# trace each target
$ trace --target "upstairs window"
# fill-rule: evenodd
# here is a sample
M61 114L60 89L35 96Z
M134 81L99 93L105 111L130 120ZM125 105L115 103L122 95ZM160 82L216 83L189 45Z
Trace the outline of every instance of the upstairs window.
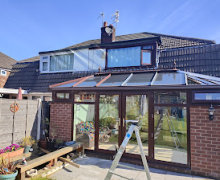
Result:
M118 67L135 66L139 66L140 64L140 54L141 48L139 47L131 47L127 48L123 48L113 49L108 49L108 67Z
M151 60L152 50L152 46L143 46L142 49L141 64L144 65L151 65L152 64Z
M48 62L44 62L42 63L43 69L42 67L43 71L48 71Z
M149 45L150 46L142 46L132 47L122 48L112 49L108 49L107 54L107 68L120 67L139 66L152 65L152 58L153 46Z
M59 55L51 56L50 59L50 71L58 71L73 70L74 58L74 54L66 54L64 55Z

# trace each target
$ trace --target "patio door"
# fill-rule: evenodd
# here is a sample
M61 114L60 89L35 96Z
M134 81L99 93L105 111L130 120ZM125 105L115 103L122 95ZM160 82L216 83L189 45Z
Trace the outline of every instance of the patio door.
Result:
M145 93L141 94L124 94L123 97L123 103L122 107L123 111L123 125L124 123L123 130L123 138L131 125L125 121L127 120L138 120L140 125L140 135L142 142L145 155L148 156L149 148L149 136L148 138L149 130L149 104L148 95ZM139 147L137 143L136 137L134 132L127 146L126 147L126 153L128 153L134 155L140 155Z
M114 93L100 93L98 96L99 106L98 110L99 118L98 129L99 127L98 136L98 149L101 150L116 151L117 147L118 148L121 136L121 128L122 130L121 123L122 119L121 118L121 98L120 94Z

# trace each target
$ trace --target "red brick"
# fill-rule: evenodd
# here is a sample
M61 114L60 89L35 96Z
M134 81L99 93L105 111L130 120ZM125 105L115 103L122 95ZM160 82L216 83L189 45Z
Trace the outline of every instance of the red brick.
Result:
M195 106L190 108L190 129L191 137L190 141L191 147L191 168L194 173L197 173L202 174L207 176L211 176L216 178L220 178L220 107L215 107L215 119L211 122L208 117L208 112L209 106L205 107L206 106Z

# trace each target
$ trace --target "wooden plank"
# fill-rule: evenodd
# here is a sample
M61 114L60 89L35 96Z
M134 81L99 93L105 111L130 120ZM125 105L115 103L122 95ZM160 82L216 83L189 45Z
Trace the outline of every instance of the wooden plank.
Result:
M79 143L74 144L73 146L69 146L55 151L40 157L32 160L27 162L29 163L26 165L19 165L16 167L20 168L20 172L22 173L25 172L25 171L38 166L43 164L51 160L59 157L68 153L81 147L83 145Z
M65 158L61 157L57 158L64 162L66 162L78 168L81 166ZM48 153L52 153L51 152L46 150L42 148L40 148L40 150L48 154Z
M59 157L60 160L68 163L78 168L81 166L65 158L61 157Z

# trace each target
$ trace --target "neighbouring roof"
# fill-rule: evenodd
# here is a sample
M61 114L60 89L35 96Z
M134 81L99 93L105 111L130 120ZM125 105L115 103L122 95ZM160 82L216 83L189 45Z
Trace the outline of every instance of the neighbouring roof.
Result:
M18 61L18 63L22 63L31 62L35 62L40 60L40 56L36 56L22 60Z
M1 52L0 53L0 68L9 69L11 69L13 64L17 63L15 62L17 61L12 58L8 56Z
M154 33L147 32L143 32L141 33L137 33L125 35L116 36L116 40L112 43L108 43L111 44L122 42L128 43L130 41L145 39L159 38L161 41L161 47L162 49L171 48L185 47L198 45L209 44L215 44L215 41L203 39L186 37L177 36L169 35ZM91 40L87 41L77 44L64 48L59 50L51 51L40 52L40 54L48 53L53 52L65 51L73 49L83 48L87 48L95 46L102 46L101 41L100 39L94 39L96 40Z
M20 61L17 63L13 65L13 68L7 81L4 87L7 88L18 88L20 87L25 90L29 90L29 92L46 92L50 91L48 89L51 84L59 83L65 81L80 77L87 76L91 74L94 74L94 72L80 72L54 73L40 74L39 69L39 60L32 60L35 58L28 58L31 60Z
M199 85L218 86L219 88L220 82L220 78L205 75L194 73L187 72L173 69L174 70L152 70L135 72L115 73L101 73L69 81L49 86L52 88L60 90L64 88L75 88L73 89L81 88L85 89L90 88L96 89L94 88L119 87L147 87L152 86L156 87L161 86L178 86Z

